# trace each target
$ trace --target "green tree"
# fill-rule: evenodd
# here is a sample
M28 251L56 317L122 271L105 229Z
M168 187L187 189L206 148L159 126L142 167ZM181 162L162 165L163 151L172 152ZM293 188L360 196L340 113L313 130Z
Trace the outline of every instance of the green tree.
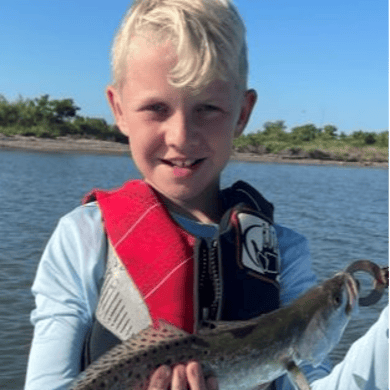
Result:
M376 138L377 138L377 145L381 147L387 147L388 149L389 143L389 133L388 131L384 131L380 133L379 133Z
M54 100L50 101L49 105L51 114L51 120L57 123L63 123L75 117L77 112L80 108L74 105L73 99L64 99L62 100Z
M0 126L11 126L17 123L18 119L18 110L16 106L14 105L9 104L9 103L3 95L0 95Z
M302 142L306 142L314 140L320 133L320 130L316 128L316 126L312 124L306 124L308 125L299 126L295 127L292 129L291 134L294 140Z
M261 133L261 134L265 140L269 140L270 141L274 140L283 141L287 140L289 136L285 131L287 127L286 128L285 122L281 120L276 120L278 121L270 121L266 122L263 126L264 130Z
M78 129L78 133L95 137L100 138L106 138L109 134L111 130L107 123L104 119L96 118L81 117L77 116L73 123L76 127Z
M331 125L327 125L325 126L324 126L322 134L325 137L323 138L332 139L336 139L337 137L337 129L335 126Z
M376 138L374 134L373 133L365 132L361 130L358 131L355 132L354 131L350 137L351 139L359 144L364 145L371 145L375 143L376 142Z
M46 122L50 122L50 118L52 117L51 108L49 102L49 96L50 95L46 94L34 100L35 108L36 121L39 123Z
M341 140L345 140L347 137L347 135L343 132L341 132L339 138Z

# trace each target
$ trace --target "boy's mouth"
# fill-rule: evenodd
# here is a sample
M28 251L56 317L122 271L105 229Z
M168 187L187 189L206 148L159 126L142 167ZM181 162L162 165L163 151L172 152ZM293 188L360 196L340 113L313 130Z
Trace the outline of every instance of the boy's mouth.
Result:
M190 168L194 167L199 164L205 160L205 158L201 158L199 159L176 159L166 160L162 159L161 161L164 163L173 167L186 168Z

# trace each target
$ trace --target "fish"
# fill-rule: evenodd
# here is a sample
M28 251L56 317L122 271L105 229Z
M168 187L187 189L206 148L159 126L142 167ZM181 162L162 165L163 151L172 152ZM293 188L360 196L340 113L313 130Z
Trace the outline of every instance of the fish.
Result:
M113 348L92 364L73 382L69 390L92 390L96 389L117 390L147 390L149 376L161 365L173 366L177 364L195 360L200 362L205 376L216 376L220 390L252 389L257 386L271 382L286 373L299 390L310 390L310 385L298 366L303 362L318 366L339 341L352 314L358 310L359 295L358 284L351 272L341 271L329 279L311 289L289 305L253 319L242 321L223 321L205 322L195 335L188 333L162 320L158 322L158 326L151 326ZM361 266L349 267L354 273L359 267L372 274L370 270L373 266L365 264Z

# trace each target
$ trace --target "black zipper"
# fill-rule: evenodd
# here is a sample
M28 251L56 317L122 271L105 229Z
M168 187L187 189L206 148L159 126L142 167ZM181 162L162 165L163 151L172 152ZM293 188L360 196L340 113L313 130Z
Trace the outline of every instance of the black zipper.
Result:
M213 240L209 248L206 240L202 239L198 247L198 287L197 295L198 297L198 321L201 322L214 321L220 318L222 299L222 286L221 269L218 250L218 240Z

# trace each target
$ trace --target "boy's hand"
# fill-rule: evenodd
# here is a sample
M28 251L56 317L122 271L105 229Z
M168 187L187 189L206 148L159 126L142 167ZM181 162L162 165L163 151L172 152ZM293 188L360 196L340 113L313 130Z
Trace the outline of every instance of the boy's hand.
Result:
M150 383L147 390L188 390L186 389L195 390L217 390L218 386L216 378L211 378L205 379L201 367L199 363L195 362L191 362L186 365L180 364L171 369L165 365L160 367L151 375Z

